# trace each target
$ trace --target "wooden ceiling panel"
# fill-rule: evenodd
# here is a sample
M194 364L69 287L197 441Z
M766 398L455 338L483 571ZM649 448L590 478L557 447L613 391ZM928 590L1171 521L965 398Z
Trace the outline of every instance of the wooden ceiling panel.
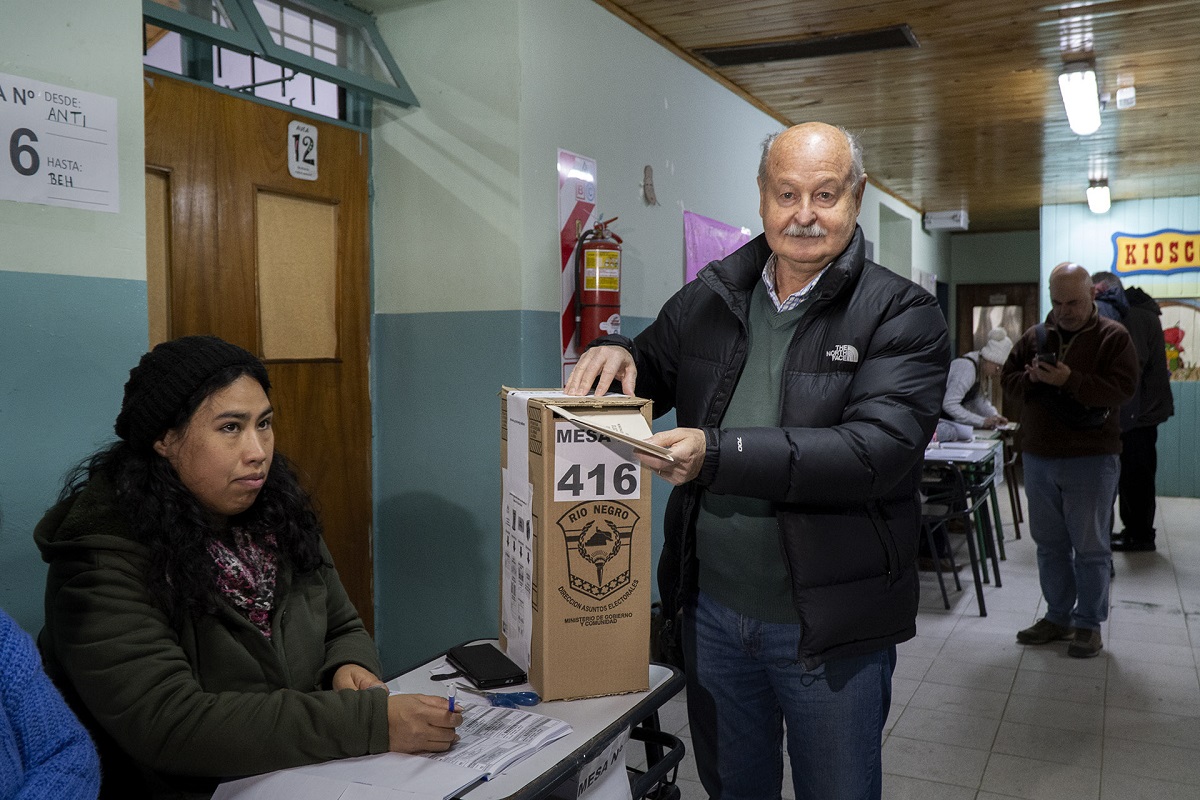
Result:
M790 0L594 0L786 124L816 119L843 125L862 136L868 174L881 188L922 210L968 209L972 230L1035 229L1041 204L1083 202L1089 177L1108 177L1114 199L1200 194L1200 58L1200 0L1073 0L1057 3L1004 0L937 2L914 0L839 3ZM713 67L693 52L698 49L860 32L908 23L921 47L721 68ZM1138 93L1136 107L1118 111L1112 101L1102 113L1102 127L1093 136L1079 137L1068 128L1056 80L1064 62L1078 58L1080 48L1092 54L1102 94L1132 83Z

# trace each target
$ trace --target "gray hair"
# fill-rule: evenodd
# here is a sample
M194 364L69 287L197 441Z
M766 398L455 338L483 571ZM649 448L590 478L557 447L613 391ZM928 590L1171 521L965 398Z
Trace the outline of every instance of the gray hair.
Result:
M1116 275L1110 272L1096 272L1091 275L1092 280L1094 285L1098 286L1105 285L1110 287L1114 286L1123 290L1123 285L1121 279Z
M856 185L861 181L865 174L863 162L863 151L859 138L843 127L839 126L833 126L844 135L851 153L851 184ZM758 178L761 183L766 180L768 156L774 142L783 131L777 131L766 136L762 143L762 150L758 172Z

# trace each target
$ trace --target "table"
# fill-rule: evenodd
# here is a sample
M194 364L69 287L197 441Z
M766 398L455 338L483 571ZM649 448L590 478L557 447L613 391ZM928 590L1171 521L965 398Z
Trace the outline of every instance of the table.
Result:
M1002 442L998 439L933 444L926 449L924 461L927 467L956 471L954 484L959 498L950 498L950 512L938 520L945 523L946 518L958 516L973 520L977 539L983 551L983 557L977 560L972 540L968 539L977 599L981 616L986 616L986 606L982 591L982 583L991 582L987 562L991 558L995 587L1002 586L998 560L1003 557L1003 532L995 489L995 478L998 460L1002 458ZM991 514L988 506L990 500Z
M984 515L990 517L987 521L994 530L996 547L1000 560L1006 560L1004 545L1003 527L995 484L1005 480L1004 438L983 438L977 437L975 441L939 443L932 444L926 449L925 460L928 464L953 463L962 469L967 480L967 488L970 493L986 492L990 501L990 516L987 508L983 508ZM984 474L988 469L992 470L990 475Z
M581 767L599 754L627 728L631 728L631 739L646 745L648 768L645 773L634 776L632 791L634 799L645 796L681 761L685 748L678 738L658 729L657 710L684 687L684 674L671 666L652 663L650 667L650 689L643 692L577 700L544 702L528 710L564 720L572 726L572 734L551 744L487 782L477 785L462 795L467 800L498 800L503 797L530 800L549 797L559 785L574 778ZM404 692L444 694L443 682L431 679L430 667L442 660L439 656L421 663L388 681L389 688ZM504 691L531 690L528 685L506 687ZM671 786L661 797L678 796L678 790Z
M1008 491L1013 519L1014 535L1017 540L1021 538L1020 523L1025 521L1019 490L1021 482L1019 455L1016 448L1015 436L1020 427L1019 423L1011 423L999 429L975 429L976 439L999 439L1003 444L1003 477Z

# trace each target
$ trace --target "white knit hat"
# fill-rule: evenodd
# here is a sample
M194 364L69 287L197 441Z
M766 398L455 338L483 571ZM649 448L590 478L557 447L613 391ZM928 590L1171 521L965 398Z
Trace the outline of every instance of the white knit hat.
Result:
M981 358L997 364L1004 364L1014 344L1003 328L994 328L989 332L988 341L980 351Z

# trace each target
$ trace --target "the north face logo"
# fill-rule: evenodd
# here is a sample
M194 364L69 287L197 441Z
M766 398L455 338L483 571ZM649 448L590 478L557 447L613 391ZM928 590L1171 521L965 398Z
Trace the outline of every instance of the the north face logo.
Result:
M628 585L631 579L631 541L640 516L623 503L604 500L596 500L578 504L566 512L557 522L564 535L567 555L570 588L597 600L601 600Z
M830 357L834 362L846 362L857 363L859 360L859 354L856 348L852 345L837 345L831 350L826 352L826 356Z

